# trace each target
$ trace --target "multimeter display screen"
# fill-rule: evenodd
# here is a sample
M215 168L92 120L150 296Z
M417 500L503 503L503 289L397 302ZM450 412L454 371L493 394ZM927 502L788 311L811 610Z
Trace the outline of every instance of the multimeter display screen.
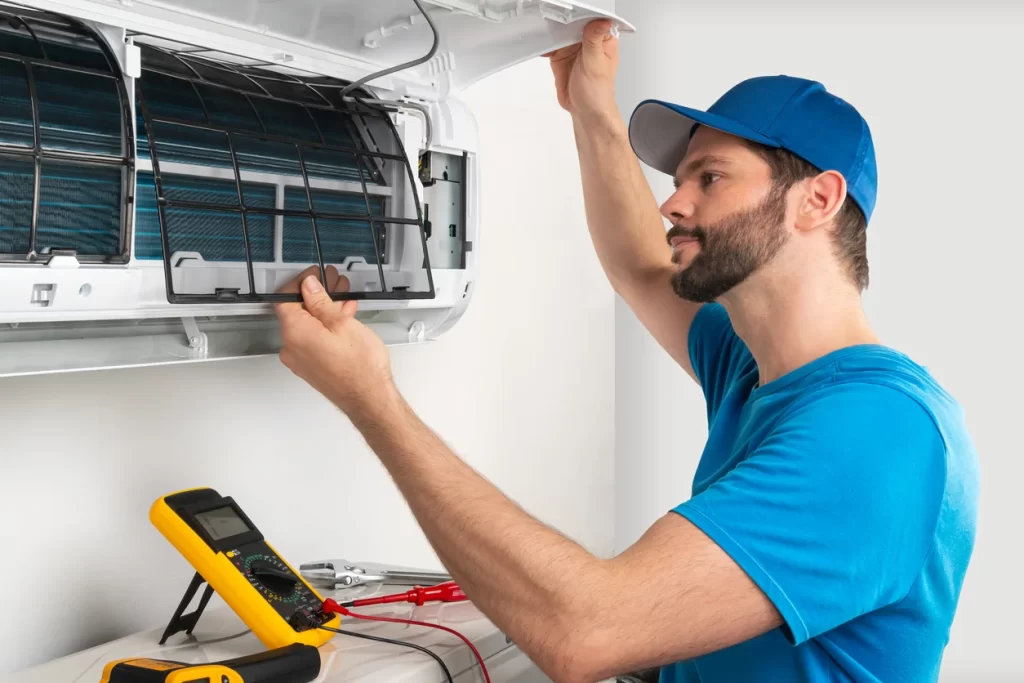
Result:
M195 517L204 529L208 533L212 540L217 541L251 531L251 529L230 505L196 514Z

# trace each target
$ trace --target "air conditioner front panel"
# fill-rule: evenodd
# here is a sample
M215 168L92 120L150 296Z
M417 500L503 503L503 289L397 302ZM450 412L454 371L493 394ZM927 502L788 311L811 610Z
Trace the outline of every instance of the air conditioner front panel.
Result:
M230 53L271 60L283 69L324 70L326 75L351 80L402 63L418 60L428 53L434 40L429 27L413 0L293 0L270 2L263 0L137 0L119 4L86 0L29 0L32 5L178 41L193 42ZM596 18L611 18L621 30L632 31L633 27L610 11L611 2L582 3L569 0L421 0L439 34L438 49L431 60L373 82L376 87L435 100L462 89L488 75L549 51L578 41L585 23Z

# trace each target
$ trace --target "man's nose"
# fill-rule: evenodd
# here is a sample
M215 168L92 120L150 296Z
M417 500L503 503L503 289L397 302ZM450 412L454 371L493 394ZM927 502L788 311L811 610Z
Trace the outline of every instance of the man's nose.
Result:
M692 218L695 212L695 205L693 201L688 198L684 188L680 188L673 193L662 205L660 209L662 215L673 224L676 224Z

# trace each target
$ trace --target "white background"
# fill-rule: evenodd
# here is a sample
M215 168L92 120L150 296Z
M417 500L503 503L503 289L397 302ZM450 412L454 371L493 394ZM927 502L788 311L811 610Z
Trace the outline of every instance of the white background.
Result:
M148 508L158 496L181 488L206 485L234 496L284 557L296 563L328 557L434 566L436 559L385 471L344 417L272 358L181 367L0 380L0 571L4 616L0 621L0 674L147 627L165 624L192 577L187 564L147 521ZM437 344L393 349L394 373L411 404L460 454L526 508L599 554L610 555L613 537L613 296L591 247L585 223L576 155L569 118L558 106L548 65L539 59L480 83L467 97L479 117L483 161L483 226L479 288L463 320Z
M1024 91L1024 11L1019 3L956 3L848 3L719 1L617 0L617 12L637 26L638 34L622 40L618 97L621 111L626 118L641 99L656 98L704 108L743 78L784 73L818 80L862 111L874 133L879 170L879 196L868 239L872 282L865 299L869 316L884 342L904 351L929 368L962 403L981 457L982 485L978 542L945 658L944 681L1024 680L1024 650L1021 646L1024 587L1020 577L1021 510L1019 488L1024 477L1020 432L1022 368L1019 313L1022 234L1021 207L1024 143L1019 133ZM691 478L706 437L705 405L698 389L648 337L626 306L616 302L616 550L630 544L658 516L688 496ZM672 181L651 171L648 176L660 202L669 195Z
M963 403L982 459L982 502L978 544L946 657L944 681L991 681L1024 679L1020 618L1024 606L1019 567L1020 407L1017 271L1022 248L1020 202L1024 145L1018 133L1022 100L1023 12L977 1L960 10L903 1L898 9L880 2L841 10L810 2L753 2L681 3L676 0L618 0L618 12L639 26L640 35L623 37L619 102L625 116L641 98L659 97L705 107L741 78L775 72L817 78L861 109L874 129L881 190L869 237L872 283L865 302L882 339L926 364ZM166 621L189 580L191 571L145 519L155 497L184 486L210 485L236 497L288 559L298 562L336 554L359 560L435 565L434 557L388 477L342 416L270 358L186 367L0 380L0 516L5 619L0 620L0 673ZM437 345L394 349L395 373L413 406L470 462L532 512L601 555L624 548L660 515L686 497L706 432L700 393L647 336L606 284L587 237L570 125L555 104L547 64L536 60L480 83L468 97L480 120L484 159L483 272L475 298L464 319ZM670 180L650 175L657 197L667 197Z

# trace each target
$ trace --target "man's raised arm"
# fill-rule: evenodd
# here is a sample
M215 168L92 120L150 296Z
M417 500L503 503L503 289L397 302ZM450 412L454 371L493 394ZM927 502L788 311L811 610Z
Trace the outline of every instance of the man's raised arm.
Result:
M700 305L680 299L672 289L670 279L674 271L664 225L657 203L629 143L627 129L619 114L614 95L614 83L618 57L618 41L609 34L611 22L600 20L590 23L585 29L583 42L549 54L560 104L572 115L580 163L588 227L599 259L613 287L667 352L692 376L687 340L690 324Z

